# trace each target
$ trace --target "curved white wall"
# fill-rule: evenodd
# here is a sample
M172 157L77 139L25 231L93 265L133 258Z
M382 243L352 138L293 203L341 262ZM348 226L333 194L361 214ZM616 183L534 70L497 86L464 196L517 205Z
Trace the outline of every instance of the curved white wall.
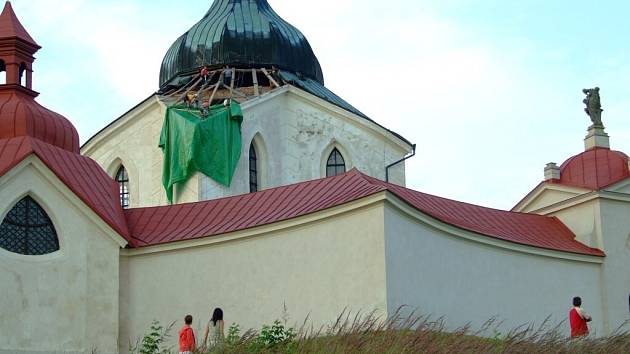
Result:
M388 309L390 313L402 304L417 307L420 313L445 317L449 328L453 329L470 322L477 327L493 317L503 321L501 332L528 323L540 324L549 316L553 325L567 319L573 296L581 296L585 310L593 315L594 321L589 324L597 333L603 334L604 320L599 279L601 264L555 258L518 252L472 241L438 230L388 206L385 211L385 239ZM563 327L568 335L568 322Z
M345 213L245 238L156 253L143 254L144 250L131 250L121 258L121 351L126 351L129 340L133 341L144 333L154 318L165 324L178 320L175 330L180 329L185 314L193 314L194 320L193 327L197 333L202 333L214 307L221 307L225 313L226 327L236 321L244 331L250 328L259 329L261 325L282 318L285 305L290 316L289 325L299 327L307 319L316 326L332 323L345 309L368 311L376 309L385 311L385 286L382 206L373 205ZM176 345L176 338L172 338L171 343Z

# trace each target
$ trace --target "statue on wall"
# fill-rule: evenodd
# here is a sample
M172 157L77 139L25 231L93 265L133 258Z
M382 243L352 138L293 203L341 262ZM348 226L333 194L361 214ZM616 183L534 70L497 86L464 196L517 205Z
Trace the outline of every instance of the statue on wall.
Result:
M583 102L586 106L585 111L592 121L594 126L603 127L601 119L601 112L603 111L601 107L599 92L599 88L597 87L590 89L584 89L582 90L586 97Z

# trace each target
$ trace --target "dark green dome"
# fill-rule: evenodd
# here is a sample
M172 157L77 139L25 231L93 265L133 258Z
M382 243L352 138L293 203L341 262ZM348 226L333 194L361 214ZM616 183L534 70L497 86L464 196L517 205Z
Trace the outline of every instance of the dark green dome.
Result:
M265 0L215 0L206 15L187 32L178 38L168 51L162 62L160 74L160 88L177 76L195 71L205 65L210 66L227 65L237 67L270 67L274 65L280 69L302 74L323 84L323 74L319 63L304 35L297 29L279 17Z

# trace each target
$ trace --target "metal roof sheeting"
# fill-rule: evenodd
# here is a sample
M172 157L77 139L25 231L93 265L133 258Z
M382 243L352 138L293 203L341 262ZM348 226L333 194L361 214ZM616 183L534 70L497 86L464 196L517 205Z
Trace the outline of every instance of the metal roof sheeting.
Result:
M46 143L31 137L18 137L16 138L0 140L0 177L30 155L34 154L77 196L104 221L114 229L119 235L128 240L129 233L123 211L120 203L118 185L94 160Z
M34 40L22 25L14 12L10 1L6 1L2 12L0 15L0 38L17 38L35 47L40 48Z
M78 154L79 152L79 136L75 128L69 120L62 116L42 106L33 99L35 98L19 88L9 89L0 90L0 139L7 139L22 136L30 136L50 144Z
M628 164L628 156L622 152L611 150L607 148L593 148L567 159L560 167L561 176L559 181L550 181L553 183L557 183L594 190L598 190L630 177L630 172Z
M206 65L211 66L221 65L240 66L276 66L280 68L302 73L323 84L324 80L321 67L309 43L302 33L279 16L265 0L215 0L211 7L204 17L187 32L178 38L167 52L162 64L160 74L160 87L179 74L191 71Z
M602 251L585 245L575 240L575 235L557 218L538 215L512 212L488 208L429 195L369 177L354 169L344 174L333 177L309 181L238 196L207 201L169 206L129 209L125 211L134 246L139 247L193 239L223 234L269 224L317 212L363 198L384 191L390 192L419 211L448 224L483 235L520 244L554 250L587 255L604 256Z

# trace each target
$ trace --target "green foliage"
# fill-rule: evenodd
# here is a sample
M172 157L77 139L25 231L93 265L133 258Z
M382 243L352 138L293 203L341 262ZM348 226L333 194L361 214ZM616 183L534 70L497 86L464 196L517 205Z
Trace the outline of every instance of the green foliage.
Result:
M232 323L228 329L228 333L226 339L226 343L229 345L235 345L239 343L240 343L240 326L236 323Z
M297 332L292 327L288 328L279 320L275 320L271 326L267 325L263 325L259 332L247 343L247 351L257 353L272 349L276 352L289 352L291 341L293 341L297 335Z
M145 334L141 341L140 340L136 341L135 345L130 347L130 354L170 354L171 349L163 346L164 342L170 337L170 332L175 322L172 323L166 328L161 325L159 321L153 320L150 326L149 333Z
M287 319L274 321L272 325L265 325L257 332L250 329L241 335L241 327L234 323L228 328L225 344L196 352L200 354L240 354L244 353L267 354L294 354L298 353L329 354L348 354L378 353L388 354L423 353L466 354L487 353L491 354L522 353L591 354L630 353L630 322L607 337L588 337L576 340L568 338L566 321L553 325L546 320L538 326L530 325L521 326L507 331L494 319L490 319L480 329L474 330L468 325L455 330L448 330L443 319L413 313L402 315L400 310L385 318L375 312L355 314L345 311L334 321L327 326L317 328L309 327L307 319L298 331L286 326ZM159 335L164 332L159 323L155 322L134 354L164 354L168 351L161 348L166 337Z
M263 325L261 330L257 337L257 341L267 347L272 347L277 345L286 343L294 339L297 334L293 328L285 328L285 326L280 320L276 320L271 326L267 325Z

